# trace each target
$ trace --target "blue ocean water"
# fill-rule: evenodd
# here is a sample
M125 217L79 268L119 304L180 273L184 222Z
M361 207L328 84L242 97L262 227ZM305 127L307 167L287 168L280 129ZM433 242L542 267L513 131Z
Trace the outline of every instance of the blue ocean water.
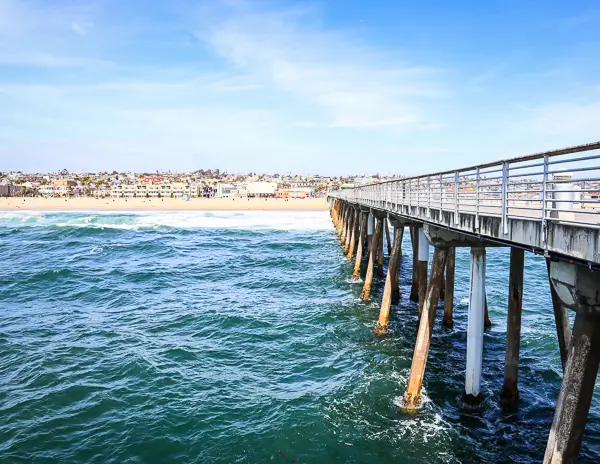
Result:
M464 383L468 273L468 250L457 250L454 330L443 329L439 312L424 380L425 405L418 414L406 415L397 410L409 372L416 331L416 305L408 301L411 267L410 241L405 233L401 274L402 302L392 310L389 334L381 339L373 336L383 284L375 284L370 303L359 302L360 286L349 281L353 264L344 259L327 212L215 212L63 213L0 212L0 462L141 463L158 462L273 463L392 463L537 462L543 455L562 375L544 261L526 254L519 409L505 414L497 404L503 376L508 270L508 249L489 249L487 267L487 292L493 326L485 335L483 388L486 398L482 413L465 415L458 406ZM582 451L582 462L600 462L600 397L595 394Z

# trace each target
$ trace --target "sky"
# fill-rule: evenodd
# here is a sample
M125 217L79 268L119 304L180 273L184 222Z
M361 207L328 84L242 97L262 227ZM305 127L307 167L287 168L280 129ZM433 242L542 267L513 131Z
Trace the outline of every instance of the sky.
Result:
M65 168L71 171L182 171L217 168L223 171L339 175L371 173L405 175L425 174L600 140L600 5L599 1L507 0L472 1L338 0L323 1L201 0L144 1L140 0L0 0L0 171L52 172Z

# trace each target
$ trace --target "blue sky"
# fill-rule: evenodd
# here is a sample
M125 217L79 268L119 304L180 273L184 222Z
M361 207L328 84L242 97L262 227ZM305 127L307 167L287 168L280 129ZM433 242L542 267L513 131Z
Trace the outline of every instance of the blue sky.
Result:
M372 173L419 174L600 140L600 4L596 1L377 1L224 1L0 0L0 170L55 171L135 170L140 171L218 168L232 172Z

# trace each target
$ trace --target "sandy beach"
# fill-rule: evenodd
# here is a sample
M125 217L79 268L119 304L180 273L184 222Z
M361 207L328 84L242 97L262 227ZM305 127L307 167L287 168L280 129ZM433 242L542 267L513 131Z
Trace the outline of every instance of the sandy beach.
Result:
M326 210L328 206L325 198L293 199L275 199L215 198L209 199L203 198L191 199L187 201L180 199L166 198L162 199L156 198L108 198L104 199L86 198L39 198L1 197L0 202L0 210L9 211L21 210L40 211L93 211L97 210L108 211L161 210L165 211L206 210L302 210L307 211Z

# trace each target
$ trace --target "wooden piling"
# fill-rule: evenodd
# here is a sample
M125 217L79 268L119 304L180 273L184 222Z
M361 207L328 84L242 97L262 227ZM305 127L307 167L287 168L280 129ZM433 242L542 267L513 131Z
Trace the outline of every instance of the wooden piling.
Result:
M378 262L377 270L378 268L378 280L382 280L384 275L384 271L383 267L384 263L384 253L383 234L383 230L382 233L382 238L379 242L379 246L377 264ZM387 219L383 217L382 221L384 225L387 223Z
M456 250L453 246L448 249L446 264L445 289L446 294L444 300L444 308L443 325L449 328L453 328L453 311L454 295L455 273L455 256Z
M510 253L510 268L509 281L508 304L506 345L504 375L504 381L501 393L501 402L503 407L507 409L513 409L516 405L518 398L518 369L520 349L522 303L524 268L524 251L519 248L511 248Z
M348 216L346 236L344 250L344 254L346 254L347 256L350 247L350 243L353 229L354 229L354 222L355 212L354 207L350 207Z
M551 429L543 462L547 464L576 462L577 460L592 398L600 359L600 319L597 315L584 312L576 314L566 365Z
M392 290L391 303L395 305L400 301L399 273L400 266L402 253L403 226L395 226L394 229L394 244L392 250L393 253L396 245L396 237L398 237L397 256L396 260L396 264L393 270L395 274L392 277Z
M423 310L427 288L428 287L427 280L428 263L429 253L429 245L423 229L421 227L418 231L418 262L417 269L418 291L418 304L419 308L418 313L418 317L420 318ZM440 288L438 288L437 294L439 298L439 292Z
M484 329L488 329L492 327L492 323L489 317L488 303L487 296L487 291L485 294L484 314Z
M357 251L355 264L354 271L352 276L352 280L356 281L360 280L360 271L363 253L363 251L366 247L365 246L365 240L367 232L368 213L359 210L358 214L360 218L360 234L357 246Z
M394 281L397 288L398 276L398 268L401 243L400 235L395 227L394 236L394 244L390 256L383 297L378 321L374 334L379 335L385 334L387 328L391 304L393 299L394 287Z
M353 224L352 231L349 248L347 254L349 260L352 260L356 243L357 236L359 232L360 211L357 207L353 214L354 218L353 219Z
M411 367L410 375L407 388L403 398L403 408L409 410L418 408L421 403L421 390L428 354L431 338L432 331L443 273L444 263L446 259L447 249L435 247L434 253L430 281L428 285L423 307L423 313L420 322Z
M411 225L409 229L410 231L412 247L413 254L412 267L412 280L411 285L410 300L414 302L418 302L418 241L418 226Z
M360 297L362 301L368 301L370 295L373 278L376 253L381 239L382 227L382 219L378 218L375 218L375 223L374 232L372 237L372 241L369 253L369 258L367 270L363 287Z
M553 306L558 341L562 366L564 372L568 355L568 351L571 338L571 329L568 314L568 309L562 304L550 279L550 261L548 258L546 262L552 302Z
M392 245L390 236L389 225L389 221L386 217L384 220L385 229L385 233L387 242L388 252L388 256L391 256L392 250Z

